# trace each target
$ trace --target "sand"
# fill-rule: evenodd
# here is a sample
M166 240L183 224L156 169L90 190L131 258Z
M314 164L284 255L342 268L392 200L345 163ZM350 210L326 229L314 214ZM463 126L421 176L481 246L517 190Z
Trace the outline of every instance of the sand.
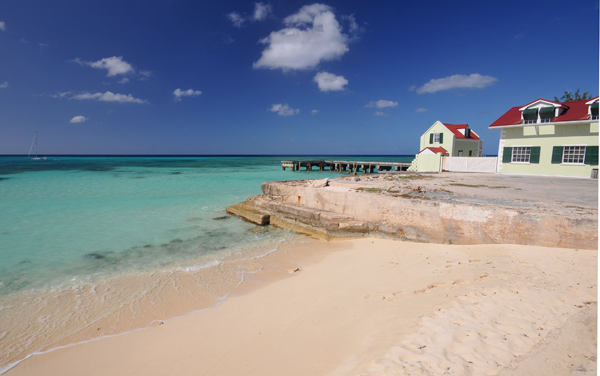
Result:
M272 267L259 272L235 294L218 306L171 320L162 325L59 349L33 356L9 371L10 375L360 375L596 375L597 250L580 250L511 245L448 245L412 243L383 239L365 238L330 242L309 241L310 252L290 252L274 257Z

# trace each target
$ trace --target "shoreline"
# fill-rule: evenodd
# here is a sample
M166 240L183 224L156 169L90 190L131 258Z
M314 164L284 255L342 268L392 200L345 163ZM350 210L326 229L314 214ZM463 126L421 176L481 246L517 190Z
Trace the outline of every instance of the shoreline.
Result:
M0 331L4 364L0 364L0 375L37 354L43 354L62 348L112 337L160 325L174 319L217 306L230 297L252 289L254 275L265 269L275 269L273 276L290 267L280 260L278 254L288 252L291 246L302 250L303 244L315 241L298 235L284 242L280 241L258 245L230 255L224 259L218 257L214 260L197 266L176 267L158 271L129 274L91 283L80 283L60 289L52 288L24 293L16 293L0 298L0 313L3 318L3 326Z
M478 370L510 372L563 343L555 333L581 316L596 317L597 251L510 245L446 245L402 242L388 239L364 238L328 242L311 241L298 248L273 253L275 257L218 306L171 320L162 325L35 355L9 371L7 375L36 374L42 371L46 374L141 374L272 375L278 374L297 375L383 375L397 369L426 371L432 374L448 366L459 375L475 366ZM569 345L577 367L591 367L585 360L596 352L582 339ZM501 366L489 365L491 353Z

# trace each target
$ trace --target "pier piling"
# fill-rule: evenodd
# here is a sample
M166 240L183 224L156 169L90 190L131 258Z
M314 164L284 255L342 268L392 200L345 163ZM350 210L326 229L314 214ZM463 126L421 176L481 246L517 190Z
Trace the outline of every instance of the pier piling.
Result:
M411 164L412 163L398 162L371 162L349 161L306 160L308 161L281 161L283 172L289 167L293 171L300 171L303 166L309 174L313 166L319 168L319 172L323 172L327 167L331 173L335 171L339 173L345 172L356 175L362 169L363 174L369 174L382 171L406 171Z

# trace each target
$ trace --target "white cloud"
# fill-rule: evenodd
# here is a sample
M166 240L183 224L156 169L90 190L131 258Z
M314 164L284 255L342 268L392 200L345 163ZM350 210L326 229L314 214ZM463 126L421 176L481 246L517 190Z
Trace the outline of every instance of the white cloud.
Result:
M92 93L86 92L72 96L70 99L83 100L94 100L106 102L129 103L145 104L149 102L146 100L135 98L129 94L116 94L109 91L103 93Z
M227 15L227 18L232 22L235 27L240 28L242 27L245 20L243 16L236 12L232 12Z
M383 112L379 111L378 111L374 113L374 116L389 116L389 115Z
M315 109L311 111L311 115L313 115L313 116L318 114L320 111Z
M187 90L182 90L178 88L173 92L176 101L180 101L182 97L185 97L198 96L202 94L202 92L198 90L189 89Z
M105 69L108 71L107 75L108 77L135 72L134 68L121 57L114 56L112 57L106 58L93 62L83 61L78 58L72 61L82 65L86 65L98 69Z
M481 89L493 85L498 79L494 77L482 75L476 73L469 75L454 75L438 79L432 79L424 85L416 89L417 94L430 93L434 93L440 91L448 90L456 88L460 88Z
M347 80L342 76L337 76L333 74L326 72L318 72L314 77L314 81L317 82L319 89L324 92L329 91L339 91L344 90L344 86L348 84L348 80Z
M138 72L140 78L138 79L142 81L143 81L151 77L153 74L152 72L147 70L143 70Z
M50 95L50 97L55 98L56 98L60 99L65 97L71 94L71 91L67 91L69 92L59 92L56 94Z
M82 123L89 119L83 116L79 115L74 117L70 120L70 123Z
M272 112L276 112L278 115L283 116L290 116L298 114L301 111L298 109L293 109L288 106L288 104L273 104L270 110Z
M130 81L129 78L124 77L124 78L117 82L120 84L125 84L129 82Z
M337 21L334 14L329 6L321 4L311 4L303 7L296 13L284 19L285 28L271 33L268 37L261 39L261 43L268 45L259 60L252 65L256 68L281 69L285 70L296 69L307 69L315 67L322 61L327 61L339 58L348 51L348 36L342 32L342 28Z
M264 4L262 2L258 3L255 3L254 13L253 16L253 20L257 21L261 21L267 18L272 12L272 8L270 4Z
M429 110L425 108L418 108L414 110L416 111L414 112L421 113L426 112Z
M6 29L6 25L4 21L0 21L0 29L1 31L5 31Z
M355 19L354 15L344 15L346 16L342 16L342 20L348 23L348 25L349 31L352 36L353 39L357 38L359 34L363 32L363 28L360 27L357 23Z
M234 27L242 28L246 21L262 21L266 19L272 12L272 8L271 4L265 4L261 2L255 4L254 11L252 15L243 15L237 12L232 12L227 14L227 18L232 22Z
M4 83L0 84L0 88L8 88L9 86L9 84L6 80Z
M377 101L372 101L368 103L365 107L370 108L383 108L394 107L398 106L398 102L395 102L387 100L379 100Z

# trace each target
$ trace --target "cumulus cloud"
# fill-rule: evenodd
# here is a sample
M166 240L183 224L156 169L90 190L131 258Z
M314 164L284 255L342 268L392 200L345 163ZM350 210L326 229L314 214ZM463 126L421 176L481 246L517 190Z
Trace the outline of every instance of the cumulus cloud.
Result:
M379 100L377 101L372 101L368 103L365 107L368 108L379 108L379 109L383 108L394 107L398 106L398 102L395 102L387 100Z
M253 16L253 20L257 21L261 21L267 18L272 12L272 8L270 4L264 4L262 2L258 3L255 3L255 6Z
M180 101L182 97L189 97L198 96L202 94L202 92L198 90L189 89L187 90L182 90L178 88L173 92L176 101Z
M430 93L458 88L481 89L493 85L498 79L494 77L479 74L475 73L470 75L454 75L438 79L432 79L424 85L416 89L417 94Z
M298 70L314 68L322 61L327 61L338 59L348 51L349 36L342 32L342 28L336 19L331 7L321 4L313 4L302 7L297 13L287 17L283 21L286 28L273 32L267 37L259 41L267 46L260 59L253 64L254 69L261 68L291 70Z
M341 76L337 76L333 74L326 72L318 72L314 77L314 81L317 82L319 89L324 92L329 91L339 91L344 90L344 86L348 84L348 80Z
M135 70L130 64L123 60L122 56L118 57L113 55L113 57L105 58L94 62L84 61L78 58L73 61L81 65L86 65L98 69L106 69L108 73L107 72L107 76L110 77L122 74L126 74L135 72Z
M72 96L70 99L81 100L95 100L105 102L129 103L145 104L149 102L146 100L135 98L129 94L116 94L109 91L103 93L98 92L96 93L92 93L86 92Z
M82 123L88 120L89 119L83 116L79 115L80 116L74 116L70 121L70 123Z
M416 111L414 112L421 113L426 112L429 110L425 108L418 108L414 110Z
M298 109L293 109L288 106L288 104L273 104L270 110L272 112L276 112L278 115L283 116L290 116L298 114L301 111Z
M9 86L9 84L6 80L4 83L0 84L0 88L8 88Z
M4 21L0 21L0 29L1 31L5 31L6 29L6 25Z

